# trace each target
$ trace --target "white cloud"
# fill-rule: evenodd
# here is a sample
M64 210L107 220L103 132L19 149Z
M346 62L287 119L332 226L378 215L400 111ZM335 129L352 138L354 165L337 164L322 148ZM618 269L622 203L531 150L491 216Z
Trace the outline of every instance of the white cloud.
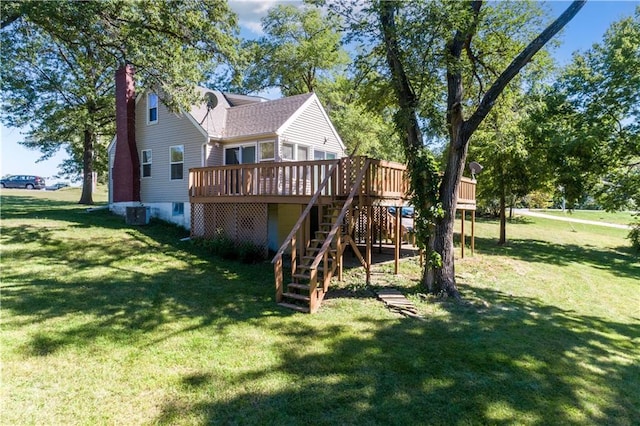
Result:
M230 8L238 15L238 18L240 27L245 29L256 35L263 35L261 20L267 14L268 10L278 4L301 4L301 1L271 0L230 0L229 3Z

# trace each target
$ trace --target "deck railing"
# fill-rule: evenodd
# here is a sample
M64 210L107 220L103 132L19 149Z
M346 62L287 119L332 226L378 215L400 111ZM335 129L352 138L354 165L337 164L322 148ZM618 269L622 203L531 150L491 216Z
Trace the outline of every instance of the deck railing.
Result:
M338 166L332 171L332 165L336 165L336 160L328 160L247 164L194 168L189 172L189 193L192 198L227 197L312 197L317 191L324 179L329 175L329 179L319 196L348 196L357 174L368 159L369 167L357 195L394 199L405 199L409 189L409 181L405 165L381 160L375 160L364 157L346 157L339 160ZM458 205L475 206L475 197L476 181L463 177L458 188Z

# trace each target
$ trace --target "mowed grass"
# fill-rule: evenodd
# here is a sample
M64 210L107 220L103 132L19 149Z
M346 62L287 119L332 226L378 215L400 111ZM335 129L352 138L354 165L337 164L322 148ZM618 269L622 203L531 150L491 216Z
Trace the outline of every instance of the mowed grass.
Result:
M2 381L0 405L3 424L185 424L534 424L637 424L640 414L640 261L628 248L624 230L524 218L508 225L509 246L496 246L497 222L479 221L476 231L476 254L457 262L456 271L464 303L425 297L417 281L421 271L416 258L402 261L400 277L389 274L392 264L376 266L374 286L392 285L401 289L417 306L425 320L407 319L385 309L364 282L362 270L353 269L315 316L298 314L279 308L273 301L273 271L269 262L250 266L216 259L187 242L180 241L188 232L159 222L143 227L129 227L105 210L88 213L75 203L80 192L35 192L2 191Z
M542 213L556 216L579 219L595 221L618 224L627 225L634 221L634 213L629 211L613 212L607 212L603 210L568 210L564 211L558 210L535 210Z

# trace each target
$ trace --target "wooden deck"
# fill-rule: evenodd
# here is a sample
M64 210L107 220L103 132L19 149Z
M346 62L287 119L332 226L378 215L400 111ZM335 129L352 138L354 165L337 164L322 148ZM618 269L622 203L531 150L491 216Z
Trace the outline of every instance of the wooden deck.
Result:
M273 258L276 299L283 307L311 313L317 312L334 276L342 280L343 252L349 246L366 270L368 283L370 278L373 242L377 234L390 236L394 243L397 274L402 234L401 209L397 208L394 216L389 214L387 206L402 206L408 201L409 179L406 167L401 164L361 157L347 157L335 160L247 164L190 169L189 176L189 193L191 204L192 236L216 236L219 231L236 236L237 243L252 238L268 228L268 204L298 204L302 206L297 221ZM475 218L475 181L463 177L458 190L458 209L472 212L472 252ZM285 279L283 257L287 256L291 276ZM311 211L317 219L317 229L311 229Z
M318 191L324 179L328 176L329 180L319 193L318 204L328 204L334 199L348 197L357 172L364 166L365 157L347 157L337 160L244 164L189 169L189 192L191 203L278 203L307 204ZM400 206L408 200L409 181L405 165L388 161L368 159L369 166L360 188L355 195L378 205ZM458 207L467 210L475 210L475 181L463 177L458 190Z

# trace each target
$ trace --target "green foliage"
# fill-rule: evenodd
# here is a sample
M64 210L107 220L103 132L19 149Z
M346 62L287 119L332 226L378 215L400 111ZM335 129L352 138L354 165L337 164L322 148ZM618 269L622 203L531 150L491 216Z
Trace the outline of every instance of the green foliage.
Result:
M427 249L429 241L434 237L434 227L437 220L442 218L444 214L438 192L441 179L436 158L428 149L422 148L414 151L408 160L409 165L408 169L411 187L410 201L416 210L414 221L415 225L416 243L422 249ZM433 251L428 251L427 265L431 267L441 267L441 255Z
M212 254L226 260L237 260L243 263L252 264L262 262L265 258L264 250L250 242L241 242L237 244L219 228L213 238L197 238L192 240L193 244L206 250Z
M107 168L106 147L114 135L114 70L128 62L135 66L138 89L157 88L166 104L173 108L188 105L195 99L194 85L202 82L222 60L234 60L236 53L233 34L236 20L225 2L218 0L199 1L179 0L169 3L147 0L131 2L118 0L89 2L64 1L48 2L2 2L1 63L0 67L2 102L2 120L7 126L28 128L24 145L41 151L46 159L64 147L72 159L64 166L64 172L73 175L82 171L86 175L93 171L105 173Z
M557 83L546 91L543 102L532 112L530 130L533 141L540 149L539 161L550 165L556 178L554 186L563 188L569 206L577 205L587 194L595 195L598 203L611 210L637 207L640 203L640 78L640 7L634 17L628 17L613 24L607 31L601 44L596 44L586 52L574 54L573 61L563 71Z
M335 68L348 62L348 56L340 44L341 39L338 31L339 21L326 19L319 8L308 5L301 7L281 3L269 10L268 14L262 21L262 26L266 35L258 40L246 42L244 46L246 66L236 70L242 88L248 91L260 91L264 89L277 87L285 96L313 92L321 79L327 78Z
M640 253L640 213L636 215L635 222L631 224L632 228L628 235L628 238L631 242L632 247L636 250L636 252Z

